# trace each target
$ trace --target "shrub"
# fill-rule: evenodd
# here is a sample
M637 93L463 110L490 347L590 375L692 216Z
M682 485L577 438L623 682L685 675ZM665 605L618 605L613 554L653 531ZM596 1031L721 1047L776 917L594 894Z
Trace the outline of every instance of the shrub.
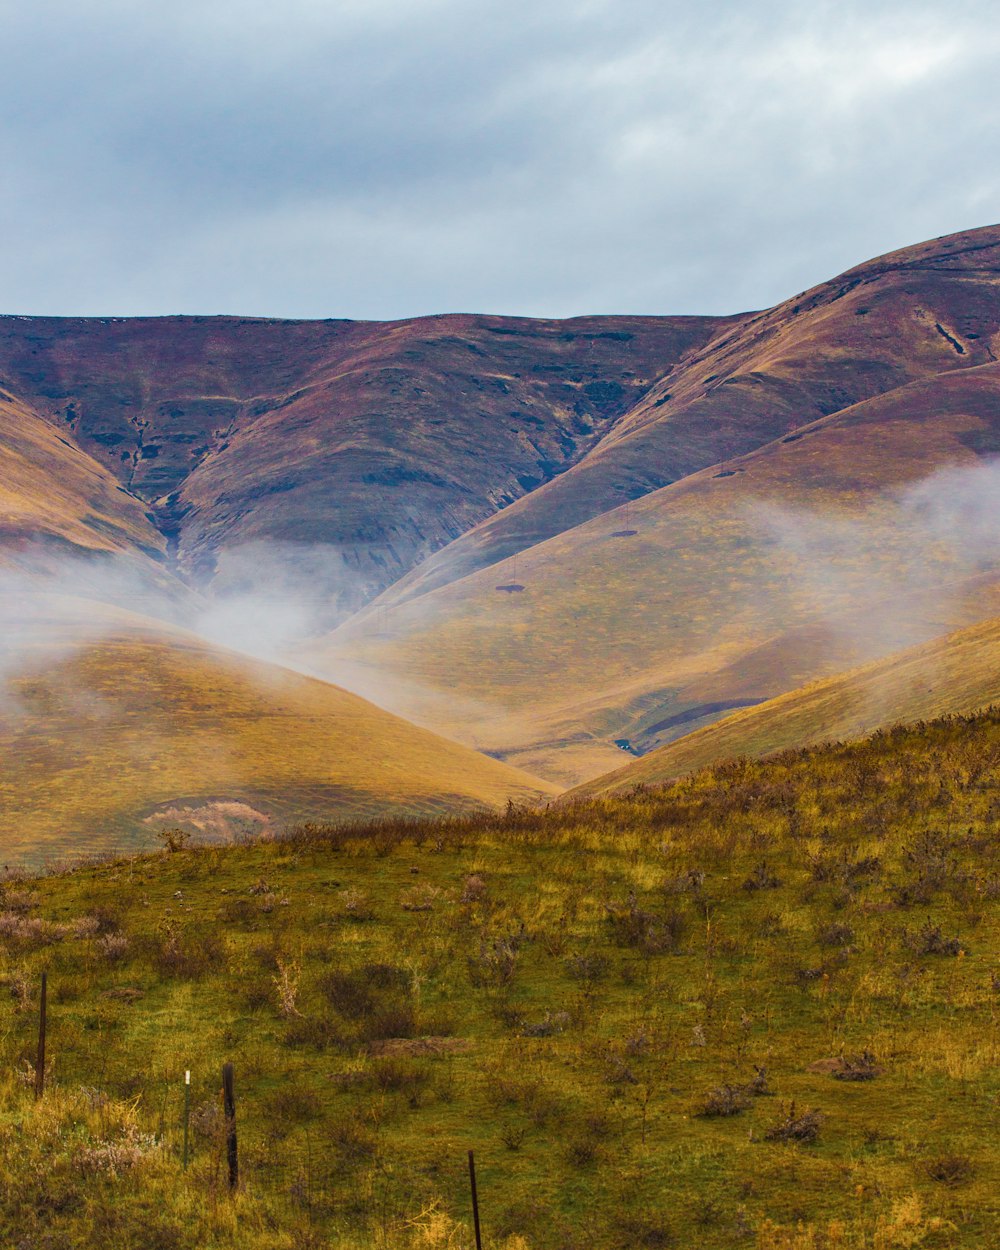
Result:
M704 1118L727 1117L741 1113L751 1105L751 1099L743 1086L723 1085L712 1090L707 1094L696 1114Z
M680 912L670 909L661 917L639 907L636 894L631 891L624 905L606 904L606 914L615 941L618 945L639 950L645 954L653 955L676 950L687 926Z
M925 1170L930 1179L950 1187L957 1187L969 1181L974 1173L974 1168L971 1159L962 1155L945 1155L928 1161L925 1165Z
M841 1065L832 1072L834 1079L850 1082L859 1082L872 1080L880 1074L881 1069L877 1065L874 1057L868 1050L864 1050L858 1054L851 1056L845 1056L842 1060Z
M945 938L940 925L934 925L929 919L915 934L905 930L903 937L903 946L922 956L958 956L962 951L962 944L958 938Z
M782 883L780 878L773 874L765 860L761 860L742 884L742 888L748 892L754 892L767 889L774 889L780 887Z
M708 1118L733 1116L747 1109L751 1104L753 1098L769 1095L771 1091L768 1085L765 1068L756 1068L754 1077L748 1082L738 1085L725 1084L710 1091L695 1114L701 1117Z
M97 943L97 948L102 958L112 964L121 962L128 953L130 946L128 938L122 933L109 932L100 937Z
M819 929L816 941L821 945L835 947L847 947L854 941L854 932L850 925L840 923L831 923Z
M818 1139L822 1118L821 1114L818 1110L798 1111L793 1100L786 1113L765 1133L765 1140L786 1143L794 1142L812 1144Z

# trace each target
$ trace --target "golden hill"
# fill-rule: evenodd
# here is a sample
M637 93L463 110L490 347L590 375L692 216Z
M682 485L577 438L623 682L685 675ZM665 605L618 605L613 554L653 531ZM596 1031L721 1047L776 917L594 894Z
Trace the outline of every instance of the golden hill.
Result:
M281 668L217 649L192 636L118 613L98 624L90 608L91 637L67 629L60 610L36 622L37 643L23 649L0 704L0 843L9 862L154 844L156 830L171 824L222 837L310 818L362 819L386 813L420 815L502 805L510 798L519 802L549 795L555 789L499 762L417 728L343 690Z
M1000 451L1000 366L989 364L927 378L806 425L721 469L717 466L557 536L503 563L421 596L368 614L334 634L321 652L338 680L364 693L368 673L392 692L394 711L470 742L557 781L577 784L621 764L616 738L650 747L686 732L730 707L762 701L814 680L1000 613L995 543L965 541L970 519L954 509L965 500L989 529L997 486L985 454Z
M142 503L122 488L110 472L26 404L0 388L0 553L11 557L30 545L36 568L43 549L58 553L72 547L88 553L135 551L161 558L166 544L145 513Z
M966 715L1000 703L1000 620L991 620L909 649L891 657L809 685L731 715L567 793L566 798L575 799L628 790L639 784L659 784L733 757L759 758L781 750L856 739L896 723L913 723L954 715Z

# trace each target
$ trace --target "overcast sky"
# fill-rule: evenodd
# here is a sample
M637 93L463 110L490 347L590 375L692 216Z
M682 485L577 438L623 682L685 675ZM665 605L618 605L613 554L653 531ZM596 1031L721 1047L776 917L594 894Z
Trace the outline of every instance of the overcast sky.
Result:
M272 316L392 318L453 310L561 316L592 312L730 312L765 306L894 246L1000 220L1000 102L996 9L990 2L713 0L268 0L1 0L0 312L111 315L224 312Z

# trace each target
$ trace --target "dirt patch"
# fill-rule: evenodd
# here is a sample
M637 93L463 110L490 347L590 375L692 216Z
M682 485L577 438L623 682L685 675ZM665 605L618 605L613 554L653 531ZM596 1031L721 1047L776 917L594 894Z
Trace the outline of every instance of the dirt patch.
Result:
M162 806L143 819L143 824L158 830L169 827L180 827L196 836L200 842L230 843L241 837L262 835L271 827L271 817L242 801L227 799L220 799L199 803L179 800L168 806Z

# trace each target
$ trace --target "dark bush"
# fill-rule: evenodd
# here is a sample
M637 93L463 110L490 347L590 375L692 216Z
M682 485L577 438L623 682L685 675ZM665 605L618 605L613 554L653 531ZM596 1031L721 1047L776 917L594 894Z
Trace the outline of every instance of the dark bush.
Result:
M786 1143L796 1142L812 1145L818 1138L822 1118L819 1110L797 1111L795 1103L792 1101L785 1115L765 1133L765 1140Z

